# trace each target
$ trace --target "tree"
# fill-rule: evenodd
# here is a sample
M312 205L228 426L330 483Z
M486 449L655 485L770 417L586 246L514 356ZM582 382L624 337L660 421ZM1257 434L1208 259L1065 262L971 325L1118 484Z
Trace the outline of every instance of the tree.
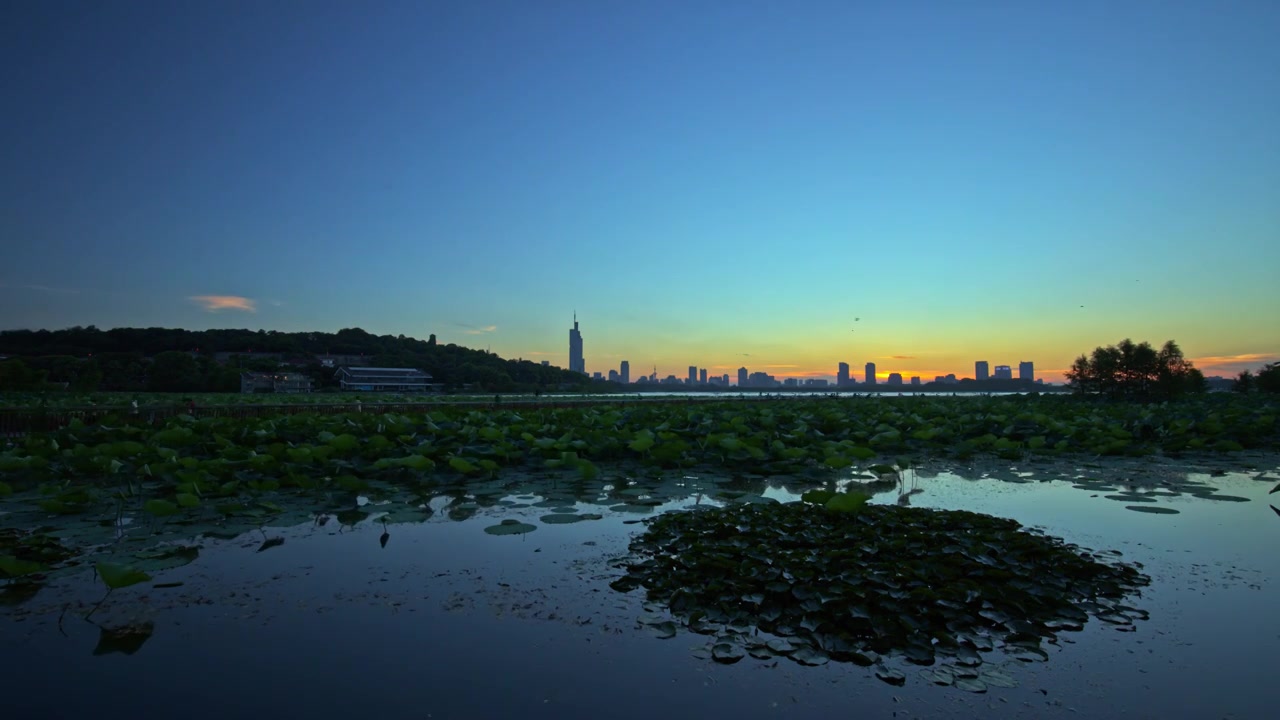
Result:
M1255 383L1255 379L1251 371L1246 369L1238 375L1232 386L1232 391L1244 394L1251 393L1254 389Z
M1144 399L1161 398L1170 399L1189 393L1201 392L1207 387L1202 373L1186 360L1176 342L1169 340L1158 352L1147 342L1136 344L1128 338L1115 345L1095 348L1090 356L1080 355L1066 374L1070 385L1080 394L1099 394L1114 398Z
M1280 393L1280 362L1275 362L1267 365L1255 375L1255 385L1259 391L1267 393Z
M45 375L43 371L33 370L20 360L10 359L0 362L0 391L29 391L43 389L45 382Z

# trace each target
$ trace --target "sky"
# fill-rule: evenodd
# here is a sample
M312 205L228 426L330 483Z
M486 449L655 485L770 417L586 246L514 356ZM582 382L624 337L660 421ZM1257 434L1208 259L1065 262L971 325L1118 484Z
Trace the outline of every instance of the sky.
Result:
M1054 382L1079 354L1129 337L1158 344L1173 338L1207 375L1230 374L1280 358L1280 4L1271 0L773 2L688 0L642 2L332 2L320 0L114 2L47 0L3 5L0 27L0 329L150 326L334 331L350 327L456 343L568 367L568 331L577 312L588 372L618 367L684 376L690 364L735 376L739 365L780 376L834 377L837 362L876 363L880 374L973 376L973 362L1035 362L1038 376Z

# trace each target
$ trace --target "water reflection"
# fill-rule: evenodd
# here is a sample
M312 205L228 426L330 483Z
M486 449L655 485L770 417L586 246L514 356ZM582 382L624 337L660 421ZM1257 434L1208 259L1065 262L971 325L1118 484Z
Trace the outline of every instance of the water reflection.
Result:
M134 563L149 546L204 537L197 558L156 572L154 582L117 591L88 624L78 621L101 595L82 565L48 574L48 585L9 584L0 597L0 649L12 686L26 689L10 708L18 716L74 716L95 712L94 701L140 675L157 679L145 697L120 697L118 711L143 714L158 704L182 705L194 719L232 714L369 712L403 716L409 707L437 717L632 717L712 715L820 717L848 711L852 696L863 714L941 717L1008 716L1267 716L1265 689L1280 627L1270 594L1280 563L1273 550L1280 528L1265 506L1276 477L1170 471L1116 463L1112 466L915 467L899 479L852 471L845 476L774 478L683 472L655 475L607 470L599 479L522 475L402 490L379 486L355 495L275 499L286 511L266 518L221 520L216 527L165 522L153 538L135 526L116 544L112 529L89 521L70 527L65 542ZM871 492L875 503L972 510L1012 518L1090 548L1121 550L1126 559L1143 563L1155 581L1142 600L1152 617L1136 633L1092 625L1052 652L1051 662L1018 667L1019 688L1000 690L1001 703L940 696L913 675L903 688L888 688L864 670L772 667L750 657L729 668L691 658L683 634L664 642L635 627L641 601L615 596L606 585L620 574L612 565L643 526L633 522L662 512L743 502L791 501L808 489L856 487ZM519 538L488 535L482 529L508 518L538 527ZM378 648L377 667L333 655L333 645ZM543 522L557 514L600 515L599 521ZM215 701L191 703L212 694L204 677L220 677ZM1155 515L1129 507L1166 507L1180 514ZM67 694L61 685L71 672L81 691ZM259 659L243 649L248 647L274 648ZM66 639L58 631L59 614L67 611ZM283 657L291 673L274 672ZM286 541L258 553L267 540ZM183 674L195 662L206 672Z

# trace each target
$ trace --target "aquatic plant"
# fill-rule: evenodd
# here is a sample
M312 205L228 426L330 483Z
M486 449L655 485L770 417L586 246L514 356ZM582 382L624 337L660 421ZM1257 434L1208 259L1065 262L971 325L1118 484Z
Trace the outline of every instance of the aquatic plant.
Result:
M921 665L947 662L951 679L977 680L954 668L977 667L994 648L1025 661L1048 659L1043 643L1055 641L1057 633L1082 629L1089 617L1124 627L1147 614L1123 602L1149 581L1137 566L1119 562L1113 553L1094 553L1003 519L975 513L888 506L862 506L855 497L842 504L838 494L809 493L806 503L739 505L693 512L668 513L648 520L646 532L633 541L625 574L611 585L624 593L642 587L648 600L668 608L674 619L694 632L716 634L711 656L721 661L739 660L746 651L755 656L783 655L806 665L836 660L868 665L890 655Z

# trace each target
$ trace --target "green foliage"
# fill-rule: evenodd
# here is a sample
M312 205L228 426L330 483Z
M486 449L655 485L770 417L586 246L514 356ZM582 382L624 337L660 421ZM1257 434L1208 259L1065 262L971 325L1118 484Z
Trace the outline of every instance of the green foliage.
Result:
M1134 566L1110 561L1043 534L1025 531L1016 521L974 513L869 505L854 513L817 511L805 503L764 505L754 504L664 514L647 521L647 531L632 542L626 574L610 585L621 593L643 588L648 602L661 605L693 632L716 634L707 653L718 662L737 662L747 653L760 658L783 656L806 666L841 660L869 666L884 654L927 666L945 662L929 680L978 692L987 685L1010 686L1013 679L999 671L960 672L981 665L994 637L1003 638L1004 651L1025 659L1047 659L1042 643L1055 641L1058 632L1081 630L1091 615L1112 625L1131 626L1148 613L1124 604L1127 597L1151 581ZM660 627L666 616L641 616L640 623ZM881 666L887 682L901 683L906 678Z
M1137 344L1126 338L1117 345L1095 348L1091 356L1080 355L1066 374L1069 383L1081 394L1100 394L1115 398L1140 399L1173 399L1185 395L1203 392L1206 387L1204 377L1183 355L1177 344L1171 339L1157 352L1147 341Z
M863 493L853 492L845 492L836 494L825 503L825 507L829 510L844 513L854 513L862 510L871 496Z
M151 576L136 568L120 564L100 561L95 564L95 570L104 583L112 590L126 587L151 580Z
M1255 375L1257 389L1261 392L1272 394L1280 394L1280 362L1275 362L1267 365Z
M0 555L0 577L7 579L17 578L39 572L45 569L43 565L33 561L23 560L11 555Z

